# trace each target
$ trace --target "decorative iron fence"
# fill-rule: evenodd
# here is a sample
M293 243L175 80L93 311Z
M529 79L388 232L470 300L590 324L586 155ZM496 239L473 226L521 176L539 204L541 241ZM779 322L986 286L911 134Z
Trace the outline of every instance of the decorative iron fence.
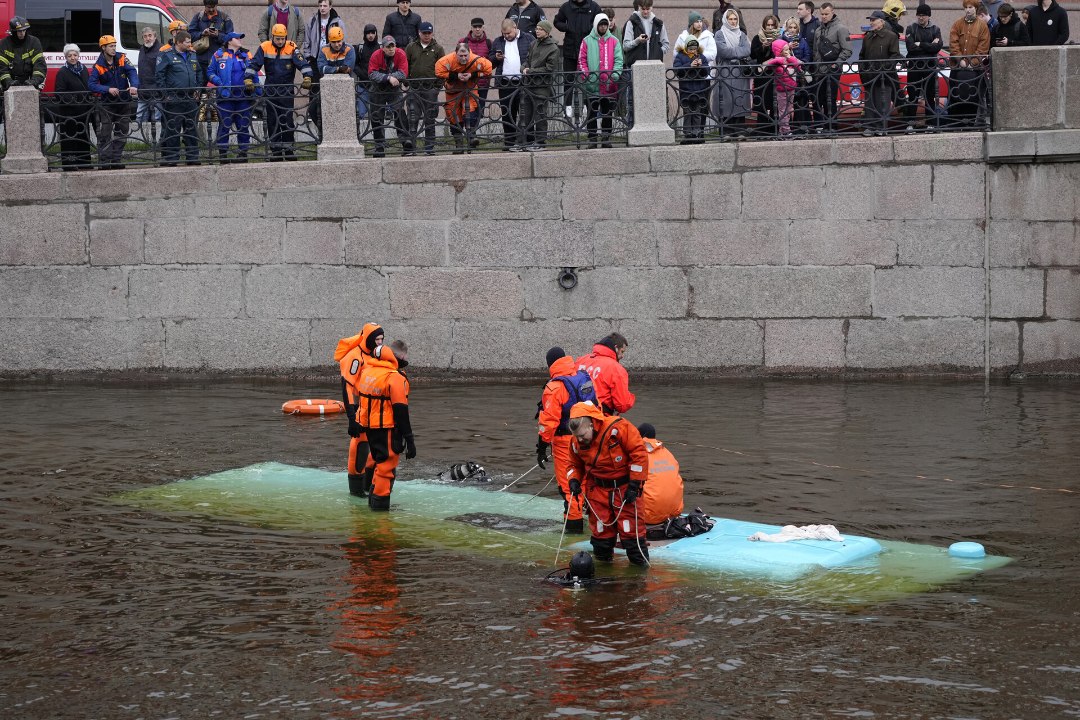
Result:
M163 91L143 91L137 99L103 99L89 93L50 93L41 95L41 109L44 122L43 150L51 169L72 170L134 166L314 159L320 132L310 113L318 95L294 86L268 86L249 93L242 88L197 88Z
M388 151L403 154L468 153L478 151L536 151L557 147L592 148L626 145L631 121L629 109L631 74L629 70L616 74L551 73L541 77L494 77L486 90L473 85L449 84L437 79L411 79L399 89L365 83L358 84L358 137L372 156L383 157Z
M952 57L946 59L883 61L848 63L765 66L757 64L723 64L714 67L679 64L668 71L669 122L683 144L732 139L768 139L847 134L877 135L989 129L992 117L991 75L986 57Z

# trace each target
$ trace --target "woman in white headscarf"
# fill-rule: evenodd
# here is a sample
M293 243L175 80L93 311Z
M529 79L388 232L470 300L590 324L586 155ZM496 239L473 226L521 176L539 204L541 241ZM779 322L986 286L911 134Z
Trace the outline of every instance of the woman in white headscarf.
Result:
M721 124L722 134L742 134L745 129L745 121L751 110L752 100L751 78L748 72L750 62L750 43L745 33L740 29L738 12L732 8L724 13L724 22L714 35L717 56L717 85L714 97L714 111Z

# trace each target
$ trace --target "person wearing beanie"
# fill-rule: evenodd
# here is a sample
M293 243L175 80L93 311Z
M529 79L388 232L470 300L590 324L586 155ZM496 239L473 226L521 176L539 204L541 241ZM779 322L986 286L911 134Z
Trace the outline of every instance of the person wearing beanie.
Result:
M679 464L668 448L656 439L656 431L652 424L643 423L638 426L649 460L648 479L645 485L639 505L639 513L647 525L660 525L682 513L684 505L684 482L681 476Z
M922 127L938 128L938 86L937 57L943 46L941 30L931 22L932 8L923 2L916 9L916 21L908 26L905 31L905 40L908 62L907 101L902 110L908 132L914 132L916 128L915 119L921 96L924 106L924 119Z
M646 538L647 525L641 516L639 501L647 484L649 457L638 429L625 418L605 415L594 404L583 402L571 406L569 426L572 437L570 444L570 466L567 472L568 487L572 497L584 496L589 509L591 538L595 560L612 562L616 542L620 539L630 564L647 567L649 561L648 544Z
M357 107L358 119L363 119L367 117L370 105L369 74L368 68L372 57L381 50L377 25L369 23L363 29L362 41L354 47L357 59L355 70L357 81Z
M578 367L585 370L593 380L594 387L601 410L607 414L624 413L632 408L636 399L633 393L629 392L627 371L620 363L628 348L627 339L619 333L613 332L595 344L591 353L584 355L577 360Z
M364 473L369 451L366 433L357 420L360 401L359 382L365 362L384 341L384 329L376 323L364 323L360 333L339 340L333 356L334 360L338 362L341 376L342 398L345 405L350 440L347 457L347 468L349 491L354 496L365 498L370 489L374 473L374 466L370 475Z
M700 42L692 36L686 40L685 47L677 47L673 63L674 73L678 82L680 105L684 116L682 144L699 144L704 142L704 133L709 91L709 67L702 57L700 51Z
M558 47L552 35L554 28L551 22L543 19L535 28L537 40L531 46L522 67L523 95L521 102L520 121L518 144L531 152L543 151L546 145L547 133L547 109L555 93L556 74L559 68L559 54Z
M591 30L594 17L602 12L601 7L593 0L567 0L560 8L554 19L553 27L563 33L562 56L562 71L567 72L572 71L576 66L581 43ZM563 100L567 117L572 118L574 114L574 105L575 83L566 80L564 85Z
M791 121L793 114L795 94L797 90L802 63L794 54L793 49L795 44L783 38L774 39L772 51L773 57L766 61L765 65L771 68L774 80L777 109L776 115L779 135L783 137L791 137Z
M577 534L584 533L583 509L581 497L572 495L569 489L567 475L569 469L571 436L568 423L570 409L575 403L587 401L597 403L592 380L585 371L578 369L573 357L568 355L559 347L553 347L548 351L546 358L550 380L544 386L537 416L539 436L536 447L538 467L546 469L547 453L550 447L554 473L564 500L564 520L567 532Z

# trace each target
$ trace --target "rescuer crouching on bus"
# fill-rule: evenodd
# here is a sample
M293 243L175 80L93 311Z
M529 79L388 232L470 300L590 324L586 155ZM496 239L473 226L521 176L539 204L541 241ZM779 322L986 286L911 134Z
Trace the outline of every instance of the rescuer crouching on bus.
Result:
M641 495L648 475L648 457L642 437L636 427L623 417L605 416L599 408L590 403L577 403L571 408L569 426L573 436L567 480L571 494L577 496L584 492L592 534L591 541L596 559L611 562L616 541L620 538L630 563L648 566L648 547L646 537L646 524L638 511L638 499Z
M408 408L409 381L401 371L407 364L407 346L402 340L395 340L389 345L375 346L371 357L366 359L359 383L360 406L356 420L366 431L370 454L365 467L365 474L370 472L374 482L367 500L372 511L388 511L390 507L390 496L395 478L400 453L404 450L407 460L417 456Z

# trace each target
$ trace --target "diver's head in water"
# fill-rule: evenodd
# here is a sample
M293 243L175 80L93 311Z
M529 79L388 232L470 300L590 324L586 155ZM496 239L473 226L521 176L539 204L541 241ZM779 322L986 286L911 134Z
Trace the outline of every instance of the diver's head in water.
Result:
M582 579L592 579L595 574L595 570L592 557L587 551L580 551L575 553L570 562L569 573L571 577Z

